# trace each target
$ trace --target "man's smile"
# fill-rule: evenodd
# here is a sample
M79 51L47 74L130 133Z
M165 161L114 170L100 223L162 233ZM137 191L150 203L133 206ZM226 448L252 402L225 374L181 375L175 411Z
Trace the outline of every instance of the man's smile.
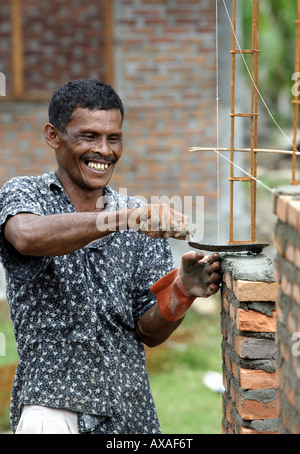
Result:
M102 171L107 170L110 165L111 164L106 163L102 163L93 161L89 161L85 160L84 162L86 166L90 168L91 169L98 171Z
M89 162L88 164L88 168L89 167L93 169L100 170L106 170L108 168L108 164L104 164Z
M102 173L107 171L115 162L115 160L111 158L107 158L93 157L86 157L82 159L83 164L86 166L91 170L98 173Z

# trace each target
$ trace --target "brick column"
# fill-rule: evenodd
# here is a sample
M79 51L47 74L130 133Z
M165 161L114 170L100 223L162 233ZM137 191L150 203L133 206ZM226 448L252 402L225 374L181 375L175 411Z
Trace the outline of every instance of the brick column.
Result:
M277 188L274 194L274 212L278 217L275 232L275 245L277 250L276 263L276 277L280 286L277 304L277 339L278 347L277 370L279 382L279 401L280 405L279 434L300 434L300 307L300 186L286 186Z
M223 277L221 323L221 330L223 337L222 347L223 363L223 379L225 390L223 397L223 433L234 434L246 434L269 433L273 434L277 432L277 382L275 369L276 353L275 333L276 329L276 316L275 303L277 295L278 286L274 279L273 264L271 260L263 255L238 255L226 256L222 259Z

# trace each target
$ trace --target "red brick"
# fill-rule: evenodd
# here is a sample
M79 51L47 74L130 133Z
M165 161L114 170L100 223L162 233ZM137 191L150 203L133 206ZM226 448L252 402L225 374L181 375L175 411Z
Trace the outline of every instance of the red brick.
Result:
M230 425L233 426L234 422L232 414L233 404L233 403L230 399L227 404L226 411L226 417Z
M244 389L273 389L278 387L278 382L276 373L269 373L263 370L250 370L242 368L240 370L240 386Z
M247 434L245 435L253 434L257 434L258 432L250 428L242 427L241 426L239 434Z
M286 195L282 195L277 198L277 202L274 212L275 210L275 213L281 221L281 222L286 223L287 221L288 203L292 198L292 196Z
M240 432L238 433L243 434L247 434L245 435L254 434L260 434L264 435L265 434L269 434L274 435L278 433L277 431L269 431L259 432L253 429L244 427L241 427Z
M295 246L292 241L289 241L289 239L286 243L285 250L285 257L289 262L294 263L295 261Z
M290 200L288 203L287 221L294 229L298 231L299 230L300 208L300 201L298 200Z
M278 289L278 283L255 282L251 281L240 280L236 280L233 284L233 291L238 300L242 302L245 301L276 301L277 297Z
M288 278L288 276L284 273L282 273L281 276L281 289L287 296L291 297L292 295L292 284Z
M232 365L232 371L234 376L237 381L239 381L239 377L240 367L234 362Z
M236 312L236 324L237 328L241 331L264 332L276 332L276 319L275 315L277 314L273 310L273 317L270 317L257 311L249 310L248 311L238 308Z
M263 402L255 400L248 400L242 401L242 397L240 397L238 403L237 408L240 415L242 419L249 420L265 419L276 418L278 417L278 413L277 400L272 401L268 402Z
M280 235L278 231L275 231L274 240L274 245L278 253L282 256L284 256L284 241Z

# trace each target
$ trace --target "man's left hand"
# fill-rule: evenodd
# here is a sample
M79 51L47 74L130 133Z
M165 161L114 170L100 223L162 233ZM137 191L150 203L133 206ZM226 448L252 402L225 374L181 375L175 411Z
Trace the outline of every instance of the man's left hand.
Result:
M182 282L184 288L182 290L192 296L199 297L207 297L217 293L222 279L220 271L220 257L216 254L205 256L201 251L192 251L182 255L181 263L178 274Z

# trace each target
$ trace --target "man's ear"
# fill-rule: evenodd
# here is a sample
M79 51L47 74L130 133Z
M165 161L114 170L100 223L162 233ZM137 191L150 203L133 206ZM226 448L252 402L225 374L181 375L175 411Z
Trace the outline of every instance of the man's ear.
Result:
M57 128L53 125L50 123L48 123L44 126L43 131L44 137L47 144L55 150L59 147L60 140L59 136L59 132Z

